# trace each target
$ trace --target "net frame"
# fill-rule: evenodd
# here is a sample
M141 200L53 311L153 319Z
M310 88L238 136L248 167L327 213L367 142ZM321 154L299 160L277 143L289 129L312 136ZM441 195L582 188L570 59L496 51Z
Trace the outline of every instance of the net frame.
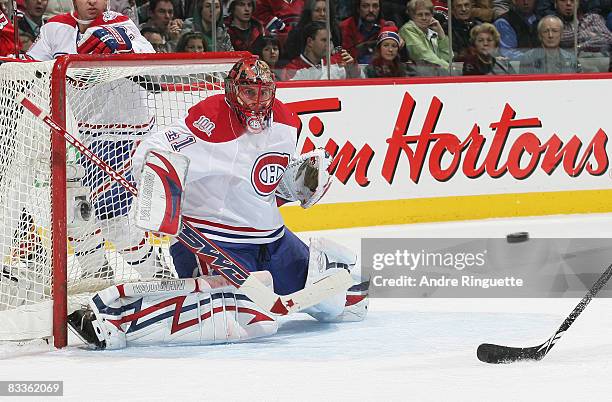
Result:
M78 68L85 72L97 69L128 68L140 68L144 66L148 69L175 69L188 71L191 65L226 65L225 71L229 70L232 64L242 58L251 55L247 52L220 52L216 53L138 54L106 55L67 55L57 58L52 67L50 78L50 110L52 118L62 126L67 126L68 100L67 76ZM52 284L51 292L52 304L52 331L53 343L56 348L66 347L68 340L68 332L66 320L68 312L68 249L66 171L66 143L61 136L53 133L50 138L50 165L51 171L50 182L51 208L50 237ZM196 89L189 84L170 83L164 86L165 91L186 91Z

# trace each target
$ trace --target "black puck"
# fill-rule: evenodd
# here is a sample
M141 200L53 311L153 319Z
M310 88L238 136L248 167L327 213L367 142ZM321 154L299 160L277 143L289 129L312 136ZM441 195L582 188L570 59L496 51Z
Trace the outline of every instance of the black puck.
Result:
M517 233L512 233L507 235L506 238L508 243L517 243L524 242L529 240L529 233L527 232L515 232Z

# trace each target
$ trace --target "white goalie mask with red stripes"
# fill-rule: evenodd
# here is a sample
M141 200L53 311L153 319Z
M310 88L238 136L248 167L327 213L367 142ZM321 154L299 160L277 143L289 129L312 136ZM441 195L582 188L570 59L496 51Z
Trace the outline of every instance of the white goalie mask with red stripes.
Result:
M274 102L276 86L271 71L266 63L257 59L256 57L252 56L243 59L239 61L233 66L225 80L225 96L228 103L237 116L242 125L251 133L259 133L270 126L272 111L272 107Z

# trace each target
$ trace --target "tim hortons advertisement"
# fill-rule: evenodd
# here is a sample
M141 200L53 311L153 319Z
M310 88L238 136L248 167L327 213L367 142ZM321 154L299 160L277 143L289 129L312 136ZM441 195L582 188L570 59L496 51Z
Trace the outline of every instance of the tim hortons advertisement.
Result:
M277 96L292 107L300 116L302 124L299 146L304 151L323 146L335 156L332 168L338 182L322 201L330 203L523 193L533 193L609 189L612 185L609 174L608 137L612 132L609 101L602 94L612 92L612 79L568 80L491 82L413 83L406 85L374 85L322 86L279 88Z

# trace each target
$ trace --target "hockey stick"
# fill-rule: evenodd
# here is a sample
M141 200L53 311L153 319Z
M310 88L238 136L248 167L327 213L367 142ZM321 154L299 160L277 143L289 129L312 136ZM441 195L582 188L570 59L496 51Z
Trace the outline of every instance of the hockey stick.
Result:
M341 290L346 290L353 284L349 271L343 270L335 273L316 282L301 290L285 296L278 295L266 286L247 270L226 254L210 240L189 223L183 219L180 232L176 238L193 252L207 261L212 267L216 271L225 278L234 286L239 289L256 304L264 310L277 315L284 315L298 311L316 304L328 297L336 294ZM105 172L114 180L137 197L137 189L114 169L96 155L63 127L53 120L49 114L30 101L24 94L19 94L17 101L73 146Z
M490 344L481 344L477 350L477 356L480 361L496 364L501 363L510 363L521 360L542 360L550 350L583 311L592 299L608 281L612 275L612 265L610 265L590 289L557 330L547 341L537 346L524 348L512 347Z

